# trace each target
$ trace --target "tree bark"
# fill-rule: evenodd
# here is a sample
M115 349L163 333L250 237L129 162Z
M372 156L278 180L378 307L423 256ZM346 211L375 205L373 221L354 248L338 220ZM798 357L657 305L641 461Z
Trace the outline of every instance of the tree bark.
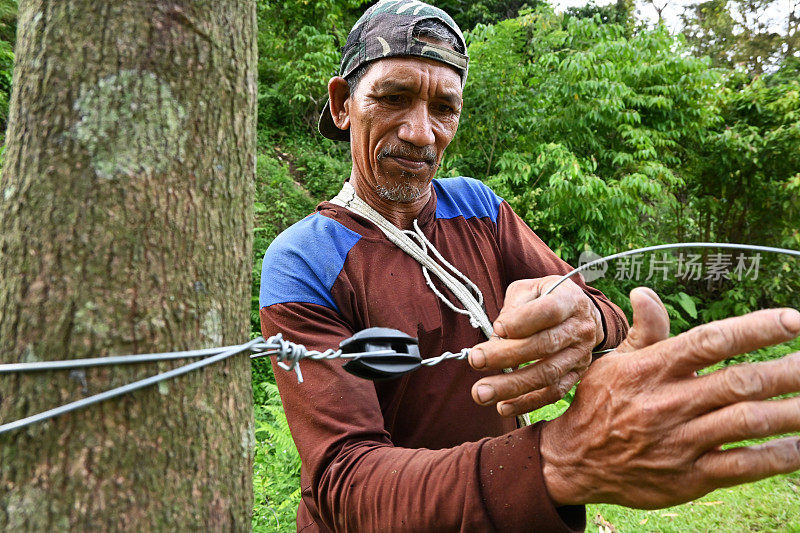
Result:
M252 0L127 0L123 2L81 0L21 0L12 98L0 195L0 362L38 361L190 349L242 343L248 339L255 134L256 63L255 4ZM0 436L0 530L244 530L251 528L253 431L249 357L242 355L154 387ZM84 371L0 375L0 422L7 422L178 366L187 361L97 368Z

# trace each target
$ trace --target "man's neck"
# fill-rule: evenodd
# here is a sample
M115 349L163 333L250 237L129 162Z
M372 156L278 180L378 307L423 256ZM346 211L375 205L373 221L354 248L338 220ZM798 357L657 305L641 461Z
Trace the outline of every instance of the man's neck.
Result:
M375 190L368 186L362 184L351 176L350 181L355 190L357 195L387 220L395 226L401 229L411 229L414 218L415 220L431 197L431 191L432 187L429 185L425 193L418 198L410 202L398 202L389 200L382 197Z

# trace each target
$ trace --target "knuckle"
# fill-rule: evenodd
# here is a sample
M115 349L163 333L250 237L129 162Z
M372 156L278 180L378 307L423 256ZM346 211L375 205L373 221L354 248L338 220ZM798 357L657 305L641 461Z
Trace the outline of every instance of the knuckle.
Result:
M516 280L509 284L506 290L506 298L509 298L521 291L525 291L529 288L527 287L528 283L527 280Z
M541 405L545 405L554 403L558 401L563 398L566 393L562 393L560 386L556 385L551 386L543 390L543 393L538 400Z
M557 388L558 392L558 399L562 399L572 388L578 380L578 374L572 373L564 377L559 383Z
M550 328L543 331L543 341L540 347L542 353L550 354L558 350L562 336L558 328Z
M751 366L740 366L728 367L728 369L722 371L723 382L727 390L732 393L735 398L749 398L757 395L764 390L764 385L762 377L758 372L754 372L755 369Z
M559 323L564 321L574 312L569 302L569 299L559 297L551 294L554 297L547 300L542 300L541 305L542 309L546 314L549 323Z
M757 436L770 434L771 425L770 420L760 409L756 409L754 405L750 404L739 404L739 416L743 430L749 435Z
M541 315L543 319L546 323L551 323L556 321L560 315L558 307L558 302L551 299L546 301L545 300L541 300L538 311Z
M753 467L752 461L746 456L742 454L733 454L729 459L729 470L737 475L740 475L748 471L752 471Z
M783 470L788 466L795 466L800 460L800 448L797 447L800 442L794 441L796 442L786 442L776 443L776 445L771 448L771 455L773 469L778 470Z
M562 375L561 369L556 364L552 364L543 363L539 365L539 380L542 386L549 386L558 383Z
M732 334L723 328L716 324L707 324L699 327L696 331L695 342L700 351L714 355L721 355L725 352L727 347L733 343Z
M505 386L497 386L499 400L508 400L521 395L529 391L531 387L525 377L519 372L512 372L504 375L506 377Z
M514 292L519 289L519 288L525 284L525 280L516 280L512 282L511 282L508 287L506 293L507 294Z
M568 390L563 390L562 386L559 384L553 386L548 389L548 393L546 397L547 403L550 404L554 403L564 398Z
M596 330L596 326L592 320L583 320L581 324L579 331L580 337L589 340L594 340Z

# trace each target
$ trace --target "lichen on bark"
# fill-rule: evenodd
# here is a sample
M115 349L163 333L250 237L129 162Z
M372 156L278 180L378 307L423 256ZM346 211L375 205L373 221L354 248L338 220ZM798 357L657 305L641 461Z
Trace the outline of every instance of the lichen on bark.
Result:
M173 94L169 84L151 72L128 69L100 79L95 85L83 89L73 105L79 117L71 132L75 140L86 149L90 156L91 164L98 176L107 179L144 173L165 172L174 164L184 159L187 134L184 124L186 116L184 107Z

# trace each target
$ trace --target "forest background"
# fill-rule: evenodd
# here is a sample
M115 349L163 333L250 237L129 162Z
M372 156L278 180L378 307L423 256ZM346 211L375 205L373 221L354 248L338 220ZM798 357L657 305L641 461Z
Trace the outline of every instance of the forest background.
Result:
M738 242L800 249L800 2L779 0L713 0L686 6L678 31L640 19L634 0L623 0L601 7L590 4L558 13L544 0L442 0L434 3L452 14L466 34L471 62L459 132L445 155L439 176L465 175L481 179L494 188L559 256L576 265L585 251L603 255L652 244L695 241ZM252 336L259 336L258 293L262 254L275 236L337 192L350 172L349 145L325 140L316 133L316 121L325 102L327 80L335 74L347 31L371 2L363 0L258 1L258 143L252 302ZM614 265L594 284L630 313L627 294L634 286L647 285L657 290L669 310L674 334L704 322L767 307L800 305L800 282L795 258L732 251L685 250L674 253L644 256ZM590 506L590 518L601 531L800 530L800 475L795 474L740 488L716 492L694 504L663 511L635 511L609 506ZM292 530L299 493L299 460L288 430L269 364L261 359L253 368L256 432L254 530ZM0 0L0 125L4 132L12 80L17 1ZM733 361L760 360L800 349L796 343L739 357ZM538 415L556 417L568 404L570 396ZM764 14L775 9L783 17L778 25L766 22Z

